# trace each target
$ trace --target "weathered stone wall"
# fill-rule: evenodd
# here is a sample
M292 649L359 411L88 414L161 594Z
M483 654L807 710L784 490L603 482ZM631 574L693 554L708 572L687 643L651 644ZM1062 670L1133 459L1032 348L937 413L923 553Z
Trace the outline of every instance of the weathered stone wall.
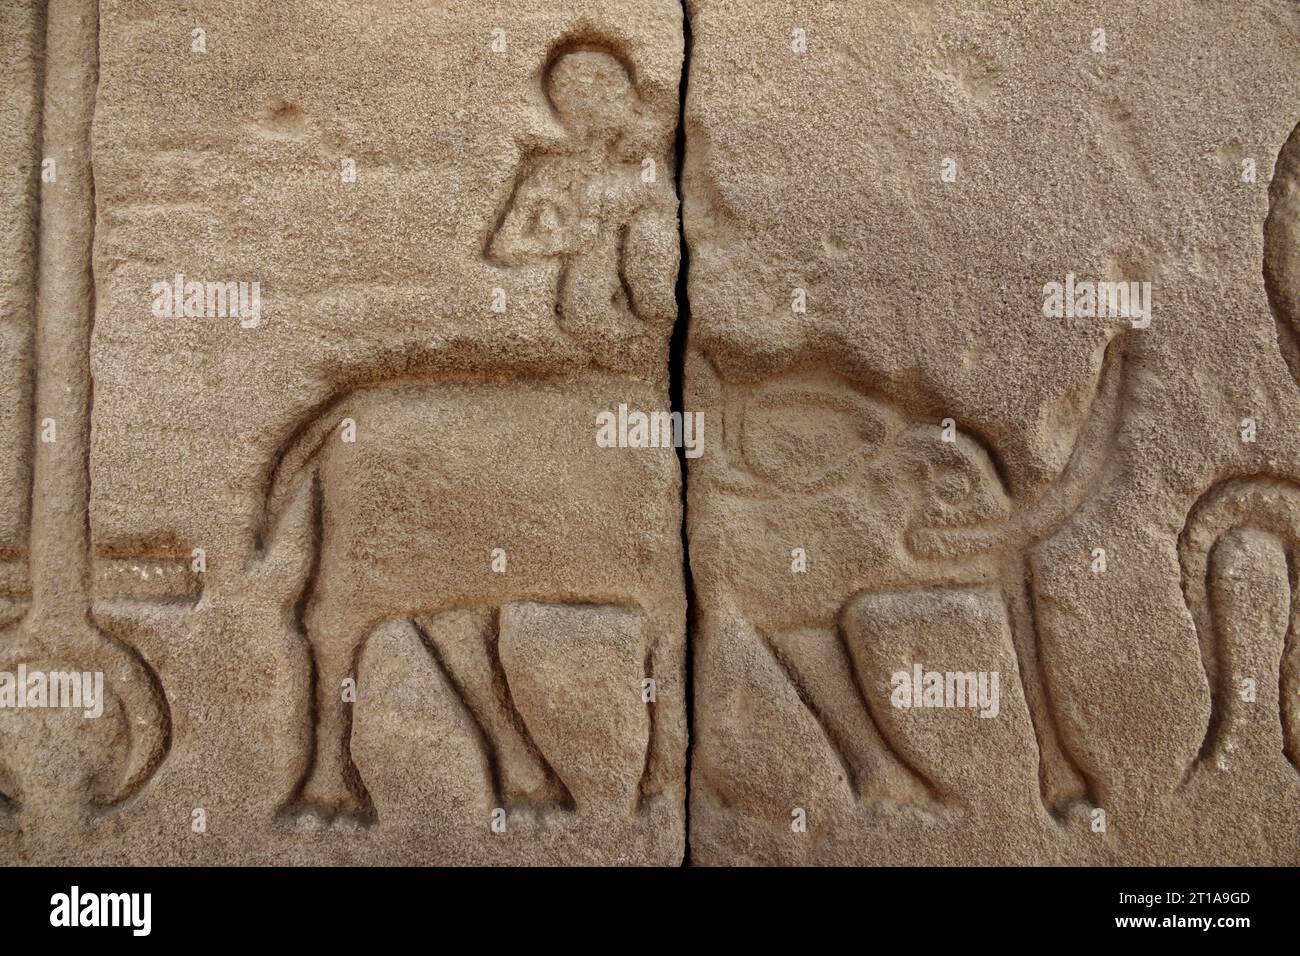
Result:
M802 6L774 0L467 3L21 0L0 9L0 260L0 858L17 863L1121 863L1300 863L1300 7L1291 1L1037 3L979 0Z

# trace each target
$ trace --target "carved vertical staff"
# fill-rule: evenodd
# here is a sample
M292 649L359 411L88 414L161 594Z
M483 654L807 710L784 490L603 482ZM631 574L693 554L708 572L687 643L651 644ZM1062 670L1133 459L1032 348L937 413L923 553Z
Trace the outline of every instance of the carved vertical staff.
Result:
M0 259L6 266L0 277L0 355L5 367L0 370L0 390L8 399L0 413L0 441L8 453L0 462L0 485L6 489L8 500L0 501L0 623L10 624L22 616L30 599L28 538L30 529L32 410L32 359L36 273L37 213L41 183L40 114L43 91L42 57L44 28L44 0L20 0L0 5L0 96L5 105L7 129L0 139L0 167L27 172L7 179L0 191Z
M95 303L91 259L94 228L94 189L91 162L91 128L98 75L98 0L48 0L44 110L44 153L57 163L57 182L46 186L42 195L36 318L36 416L31 547L32 623L36 636L60 641L83 634L89 611L90 566L88 512L91 385L88 359Z
M98 0L50 0L47 4L42 122L43 154L56 162L56 177L41 188L35 315L35 389L30 564L32 602L26 618L0 642L3 669L13 671L20 662L36 669L101 674L104 696L101 719L57 722L36 714L19 718L14 755L6 754L6 781L18 790L26 831L65 826L86 818L86 812L121 802L141 787L165 755L170 742L170 715L157 679L134 651L98 629L92 618L89 466L92 394L90 348L96 302L92 263L95 214L91 135L98 75ZM16 801L4 800L12 816Z

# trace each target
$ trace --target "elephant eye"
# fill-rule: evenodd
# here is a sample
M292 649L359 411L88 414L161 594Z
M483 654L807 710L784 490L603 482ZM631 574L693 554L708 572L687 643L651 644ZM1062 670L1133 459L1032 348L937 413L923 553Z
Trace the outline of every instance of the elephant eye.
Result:
M886 441L891 430L890 418L884 407L839 383L793 381L766 386L750 398L745 408L741 433L742 453L750 469L761 478L777 484L793 486L832 482L843 477L837 473L840 466L874 455Z
M922 505L920 515L924 522L935 525L974 524L1004 520L1010 515L1010 502L990 459L984 449L967 435L959 435L957 442L950 444L935 442L933 434L933 426L928 423L917 425L907 440L920 465Z
M952 463L945 463L936 467L933 478L937 496L946 502L954 505L962 503L970 496L973 486L970 474L960 467Z

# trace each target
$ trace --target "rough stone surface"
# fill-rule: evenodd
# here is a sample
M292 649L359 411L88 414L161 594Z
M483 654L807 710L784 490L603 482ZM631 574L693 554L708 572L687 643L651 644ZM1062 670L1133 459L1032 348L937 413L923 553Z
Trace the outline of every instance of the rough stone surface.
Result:
M369 0L8 0L0 8L0 862L16 864L1300 864L1300 6L1293 1L939 0L804 5L776 0L510 0L488 5ZM702 416L695 447L642 442L629 414L675 411ZM104 679L101 696L62 708L14 680L74 672Z
M690 857L697 863L1297 863L1300 844L1299 616L1300 364L1296 360L1300 119L1300 8L1294 4L927 2L820 5L693 2L684 197L691 312L684 401L709 421L712 443L689 471L689 554L695 590ZM982 719L970 707L895 707L896 672L1000 673L999 716ZM1151 282L1152 318L1045 314L1046 285L1082 280Z
M34 710L3 711L4 859L22 862L165 863L680 863L685 853L686 650L680 466L674 449L599 448L593 440L602 409L666 409L679 244L674 152L683 48L681 6L671 2L469 5L387 3L113 2L89 2L53 0L6 11L1 69L21 75L5 95L4 159L28 178L6 177L5 263L3 335L20 345L33 326L24 281L71 301L59 270L94 276L78 327L41 308L34 322L73 344L34 355L39 388L93 382L93 399L64 409L94 427L88 444L71 424L53 446L6 440L0 535L24 559L26 492L17 467L65 445L76 456L44 471L47 552L83 557L37 569L19 621L6 632L5 665L109 660L103 718ZM41 189L41 271L31 270L23 216L37 193L31 88L45 79L45 138L93 160L93 197L70 194L87 170L71 165ZM247 283L239 314L206 297L213 284ZM19 407L26 367L17 345L1 386ZM189 282L205 283L195 309L185 307ZM182 275L180 300L155 288ZM89 519L89 541L67 535Z

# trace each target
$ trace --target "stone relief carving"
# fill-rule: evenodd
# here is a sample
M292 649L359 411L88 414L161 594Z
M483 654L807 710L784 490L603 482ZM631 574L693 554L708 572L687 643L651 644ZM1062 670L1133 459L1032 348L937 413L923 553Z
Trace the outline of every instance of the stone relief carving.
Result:
M1227 770L1250 755L1242 751L1252 746L1286 758L1300 773L1300 646L1297 642L1297 554L1300 547L1300 487L1295 481L1267 475L1221 481L1198 498L1178 542L1184 596L1195 625L1212 706L1201 749L1187 771L1187 778L1205 769ZM1254 721L1269 725L1266 734L1243 733Z
M595 541L600 531L577 521L584 496L617 497L626 478L612 462L576 480L544 444L533 451L528 479L508 471L492 479L475 473L491 461L526 461L518 442L522 435L546 436L561 421L582 420L588 401L523 383L472 385L414 382L382 384L345 395L306 421L286 445L270 477L262 542L263 555L276 551L282 523L309 527L308 552L287 563L297 574L280 589L312 651L314 694L306 774L285 809L372 819L374 807L349 751L352 703L343 690L371 633L395 620L414 629L477 723L493 774L491 789L504 806L531 803L581 809L595 801L633 811L642 783L651 720L642 693L650 652L636 598L609 590L610 564L573 559L572 571L550 574L555 584L514 592L517 573L493 573L482 545L460 557L452 549L465 546L463 526L455 516L443 523L449 496L478 485L494 492L485 509L510 501L534 528L526 536ZM342 437L349 424L365 437L354 445ZM455 461L441 450L459 446ZM547 581L545 570L527 580Z
M763 636L843 762L850 785L861 799L938 805L955 798L958 788L936 782L960 755L956 745L929 751L925 759L909 756L888 704L890 673L903 663L894 632L943 655L943 634L971 626L981 635L961 659L980 655L1010 664L1002 679L1019 684L1025 733L1021 745L1037 751L1042 804L1054 814L1089 798L1089 786L1055 720L1037 629L1032 564L1035 546L1050 537L1084 504L1102 479L1121 414L1123 337L1109 345L1089 413L1067 468L1037 501L1017 501L1002 475L997 457L976 435L950 424L950 441L940 423L921 419L832 375L802 373L743 388L724 388L724 464L714 466L709 493L725 501L726 524L738 520L816 539L816 557L823 565L817 584L757 556L727 556L728 540L699 535L691 547L695 568L723 567L736 611ZM908 770L892 793L880 791L881 762L893 759ZM838 669L825 663L827 654L840 658ZM843 651L826 650L826 641L842 643ZM914 609L933 606L933 620ZM844 693L846 677L857 693Z
M555 290L555 317L560 327L613 366L619 353L646 339L649 331L670 327L677 313L674 287L677 263L677 202L671 170L662 163L671 121L656 114L637 93L632 66L609 46L585 40L562 40L554 46L542 71L541 84L545 100L564 133L560 139L526 147L507 200L487 238L484 253L488 263L509 268L546 261L559 264Z
M673 593L688 562L698 602L687 624L702 669L722 658L745 693L747 668L772 665L816 733L779 740L795 789L810 751L826 748L864 828L893 813L925 825L959 823L971 809L1011 801L1063 829L1103 799L1061 705L1041 616L1037 565L1043 548L1107 494L1115 477L1119 434L1134 403L1134 330L1112 336L1076 412L1086 407L1068 462L1040 494L1016 486L986 422L945 421L800 352L775 374L723 376L704 353L668 338L682 315L675 133L686 121L668 114L627 36L566 21L533 49L521 90L546 116L513 138L518 161L493 172L464 276L546 275L554 327L583 347L582 365L561 368L526 341L495 370L392 360L380 374L338 374L321 402L278 396L300 412L286 435L252 417L227 430L275 451L225 502L256 498L242 572L263 583L243 596L301 638L309 663L292 725L274 730L292 748L292 786L275 793L267 833L379 841L387 813L367 783L379 750L358 761L353 751L358 690L366 648L416 641L456 726L483 774L469 784L492 809L568 836L595 818L686 827L684 814L652 818L655 800L679 801L687 683L672 656L683 639ZM203 710L201 695L179 698L157 653L160 607L196 631L213 606L194 541L154 534L99 548L91 512L97 355L112 354L136 329L123 322L97 340L97 308L121 294L110 274L148 261L98 260L93 124L121 119L97 113L101 36L89 4L50 0L39 124L40 150L60 163L62 186L40 190L31 294L29 442L12 453L31 464L24 535L0 543L0 671L101 673L105 719L97 724L34 708L0 714L0 831L33 840L64 827L130 826L158 810L148 805ZM1183 464L1175 491L1196 499L1169 538L1210 704L1202 740L1182 779L1179 797L1249 761L1300 776L1300 480L1285 442L1263 455ZM689 491L696 520L685 555L679 545L677 462L596 451L594 415L649 380L680 379L692 359L719 415ZM1300 383L1300 127L1281 146L1269 191L1262 280L1285 368ZM893 676L908 662L1000 678L1001 699L928 724L890 703ZM697 698L702 750L715 729L765 727L740 693ZM763 804L770 780L715 779L710 766L696 777L729 810ZM266 323L277 360L293 355L316 386L305 341ZM265 120L289 142L308 120L290 103ZM1128 168L1144 168L1132 115L1123 115ZM675 684L681 729L654 699L656 684ZM760 332L741 330L735 348L771 359ZM845 241L819 232L826 257L845 259ZM698 136L703 163L733 144ZM330 133L331 162L348 147L346 135ZM246 519L233 509L211 519L224 527ZM803 561L823 568L814 578L789 565ZM941 363L925 354L926 375L942 376ZM700 179L699 193L716 200L719 187ZM434 351L459 334L439 327Z

